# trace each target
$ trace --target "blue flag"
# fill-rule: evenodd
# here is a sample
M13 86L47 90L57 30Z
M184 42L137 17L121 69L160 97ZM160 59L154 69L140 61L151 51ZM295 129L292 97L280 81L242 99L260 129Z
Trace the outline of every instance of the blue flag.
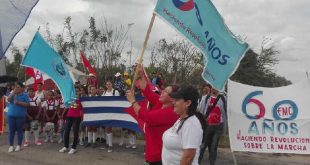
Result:
M210 0L158 0L155 10L155 13L175 28L179 32L195 45L204 55L205 67L202 76L204 80L208 82L215 88L219 90L223 89L229 77L232 75L239 64L248 47L248 43L243 43L236 38L229 30L226 26L222 18Z
M61 92L64 101L66 106L68 106L72 100L76 97L75 90L72 78L70 76L67 68L65 63L59 54L52 48L47 44L38 32L37 32L34 37L32 41L22 62L22 65L33 68L35 68L47 74L56 84Z
M16 1L8 0L2 0L0 3L0 55L0 59L3 57L10 44L15 36L22 28L25 24L33 8L37 3L40 0L14 0Z

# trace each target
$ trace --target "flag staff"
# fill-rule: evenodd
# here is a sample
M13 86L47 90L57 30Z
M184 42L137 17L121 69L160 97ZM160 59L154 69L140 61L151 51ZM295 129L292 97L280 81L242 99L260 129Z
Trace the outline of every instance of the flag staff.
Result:
M234 164L235 165L237 165L237 161L235 156L234 151L231 151Z
M19 76L22 65L20 64L17 74L17 78L20 82L20 80ZM40 25L37 30L38 33L40 29ZM26 82L26 74L25 76L25 84ZM21 60L21 62L22 62L22 61Z
M151 29L152 29L155 18L155 13L153 13L149 26L147 32L143 45L142 52L141 50L140 56L138 60L138 64L142 64L142 62L144 54L148 41L151 31ZM135 89L134 88L134 85L137 78L138 73L137 70L138 69L136 69L133 80L131 90Z
M85 66L84 65L82 57L81 53L82 54L83 53L84 55L84 52L85 48L84 50L80 50L80 59L82 64L83 62L83 70L85 74L87 70ZM88 74L89 74L89 73L88 72Z

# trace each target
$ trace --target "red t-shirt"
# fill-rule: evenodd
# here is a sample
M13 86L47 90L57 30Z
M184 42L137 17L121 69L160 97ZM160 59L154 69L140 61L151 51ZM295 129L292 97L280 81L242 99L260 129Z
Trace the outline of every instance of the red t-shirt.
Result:
M208 120L207 121L209 125L218 125L222 123L222 120L221 111L218 105L216 105L212 111L211 109L211 112L208 117ZM209 98L211 99L210 102L208 109L211 108L211 107L215 101L217 99L214 97Z
M172 127L179 117L174 111L174 107L173 106L165 108L162 108L162 104L159 100L159 95L155 93L151 90L149 83L146 88L143 92L144 96L147 98L150 103L154 105L153 108L148 110L146 106L142 106L139 112L138 116L141 120L145 122L145 137L146 141L145 152L145 157L146 161L153 162L161 161L161 155L163 142L162 141L162 136L165 131L169 128Z
M91 77L87 79L87 84L90 85L97 87L99 82L97 78L93 77Z
M67 113L67 117L82 117L83 113L83 111L82 107L81 102L80 100L76 100L77 107L75 108L71 106L69 108Z

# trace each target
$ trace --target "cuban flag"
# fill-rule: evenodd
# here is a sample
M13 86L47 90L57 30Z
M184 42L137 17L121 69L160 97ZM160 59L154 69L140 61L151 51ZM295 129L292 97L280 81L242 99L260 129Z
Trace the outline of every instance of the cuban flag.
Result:
M131 105L124 96L98 96L94 97L83 97L80 99L82 104L84 113L83 120L83 125L88 126L99 126L118 127L125 128L138 132L142 133L142 131L136 119L130 115L127 111L127 109L132 106ZM143 99L140 97L135 99L140 100Z
M0 59L3 57L10 44L14 38L16 34L20 31L25 24L32 10L39 0L2 0L0 4Z

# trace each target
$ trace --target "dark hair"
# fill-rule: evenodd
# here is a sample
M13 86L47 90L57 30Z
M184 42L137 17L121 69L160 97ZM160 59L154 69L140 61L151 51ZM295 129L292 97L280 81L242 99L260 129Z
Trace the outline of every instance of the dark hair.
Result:
M211 89L212 89L212 86L210 84L206 83L202 86L203 88L207 87Z
M87 86L83 86L85 87L81 86L80 89L80 90L85 92L85 95L89 95L88 94Z
M174 84L172 85L167 85L170 86L172 89L172 93L173 93L179 90L180 87L178 85Z
M109 82L113 85L113 80L112 79L108 79L105 81L105 85L108 81Z
M21 82L16 82L16 86L17 85L21 87L25 87L25 85Z
M190 100L191 100L191 103L187 110L187 112L188 116L180 121L182 122L177 130L177 134L182 127L185 121L190 117L194 115L198 118L201 124L201 125L204 132L206 125L203 115L198 111L197 110L199 96L199 92L198 91L194 86L190 85L182 85L177 92L173 93L172 96L172 97L177 98L181 98L185 100L185 101Z
M32 87L30 87L26 90L29 92L30 91L34 91L34 88Z
M98 88L94 85L90 85L89 87L90 89L94 87L95 88L97 89Z
M56 95L57 94L61 94L60 90L55 90Z
M182 85L178 91L172 94L172 97L177 98L181 98L185 100L185 101L190 100L191 100L191 103L187 110L187 112L188 116L186 118L182 119L180 125L177 130L177 134L182 127L185 121L190 117L194 115L197 117L200 122L203 131L203 135L202 139L201 144L205 141L206 129L206 125L204 117L197 109L198 104L199 94L198 90L193 86L189 85ZM201 152L200 153L201 155ZM200 158L200 155L199 156Z
M54 96L54 92L51 90L49 90L48 93L52 95L53 96Z

